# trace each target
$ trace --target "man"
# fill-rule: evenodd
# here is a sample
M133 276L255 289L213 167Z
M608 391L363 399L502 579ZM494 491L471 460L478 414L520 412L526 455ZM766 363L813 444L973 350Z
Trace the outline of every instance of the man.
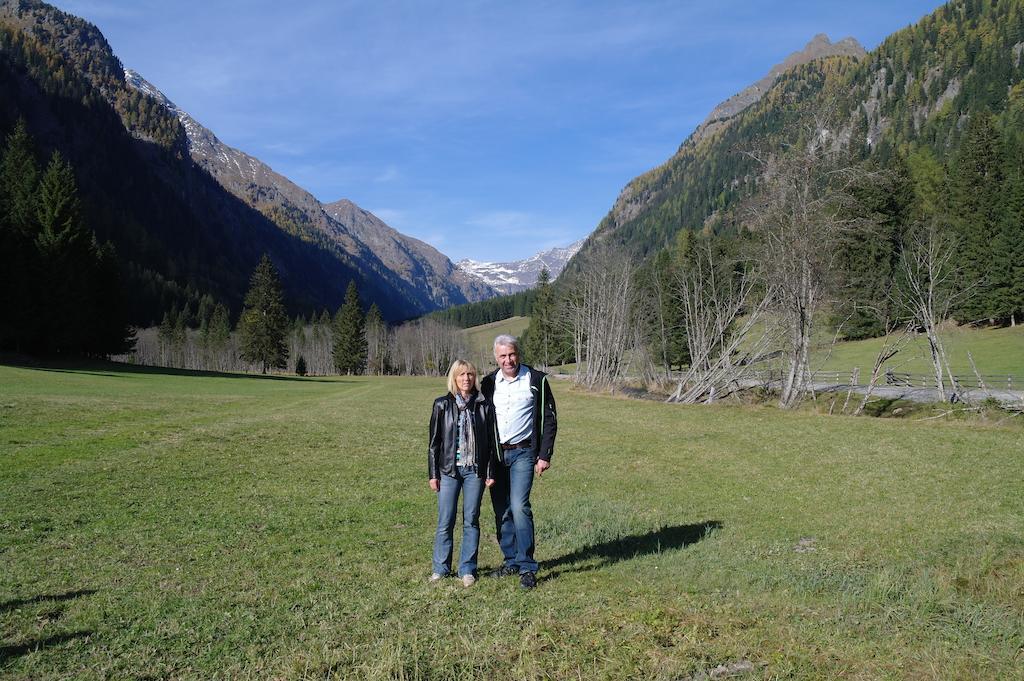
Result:
M497 433L503 465L499 465L495 484L490 488L498 538L504 558L504 565L490 574L496 577L519 574L522 588L535 588L538 565L534 558L534 521L529 498L535 474L540 477L550 466L557 426L555 403L546 374L520 363L520 349L516 337L500 334L494 341L494 355L499 369L481 379L481 392L493 405L496 413Z

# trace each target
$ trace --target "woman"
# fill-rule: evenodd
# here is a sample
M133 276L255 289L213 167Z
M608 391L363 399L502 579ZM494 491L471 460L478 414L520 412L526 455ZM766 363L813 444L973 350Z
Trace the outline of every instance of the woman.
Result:
M429 429L428 468L430 489L438 494L438 520L433 553L433 571L429 581L436 582L451 573L453 534L459 494L463 492L463 530L458 573L465 587L472 586L476 582L477 559L479 539L479 512L484 487L493 486L497 463L495 418L492 404L478 392L477 371L472 363L457 359L451 366L447 377L448 394L434 400Z

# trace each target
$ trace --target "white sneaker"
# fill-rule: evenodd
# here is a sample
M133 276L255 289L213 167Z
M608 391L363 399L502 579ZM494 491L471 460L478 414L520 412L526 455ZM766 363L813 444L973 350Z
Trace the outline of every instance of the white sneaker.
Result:
M464 586L468 588L475 584L476 578L471 574L467 574L462 577L462 582Z
M432 573L429 579L429 583L433 583L432 584L440 582L444 577L438 573Z

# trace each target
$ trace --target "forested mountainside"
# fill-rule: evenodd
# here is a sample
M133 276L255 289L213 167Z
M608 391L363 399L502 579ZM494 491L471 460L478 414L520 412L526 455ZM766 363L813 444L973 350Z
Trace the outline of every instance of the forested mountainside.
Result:
M331 219L342 225L376 255L388 268L411 286L421 296L440 308L482 300L495 296L496 292L481 278L458 269L449 258L427 243L400 233L389 226L377 217L348 200L344 199L322 206L324 210Z
M428 274L438 283L433 291L421 281L408 281L385 265L374 252L322 209L310 196L260 163L264 172L235 182L191 151L190 139L174 109L126 80L123 67L95 26L36 0L1 0L0 15L0 136L7 136L23 118L41 161L57 150L75 170L84 221L101 241L114 243L124 274L131 321L142 326L158 322L167 310L190 305L194 311L204 295L224 303L237 313L253 270L263 253L270 253L280 272L292 313L338 309L349 281L355 281L366 304L376 302L386 319L402 319L490 293L472 281L462 288L447 279L448 270ZM308 197L315 210L306 211L297 198Z
M921 153L948 167L957 156L971 115L984 111L995 114L994 125L1004 132L1009 146L1020 136L1024 98L1022 52L1024 48L1024 9L1020 0L957 0L942 7L913 26L896 33L865 57L849 56L823 57L781 72L762 96L728 118L714 118L714 130L704 125L689 137L669 161L631 181L566 271L579 273L598 244L609 243L646 257L672 244L680 229L724 234L742 229L742 216L736 209L744 199L757 192L759 169L753 153L776 152L786 143L799 142L792 134L815 115L830 122L835 142L853 147L854 153L884 168Z
M181 121L186 133L188 150L194 160L232 194L258 210L287 232L314 239L326 239L349 255L370 276L380 277L415 303L418 309L434 309L490 297L495 293L477 278L453 273L455 267L448 258L429 245L401 234L367 211L345 199L325 206L308 192L275 171L258 159L225 144L187 112L178 107L137 72L126 70L126 81L134 88L151 96Z

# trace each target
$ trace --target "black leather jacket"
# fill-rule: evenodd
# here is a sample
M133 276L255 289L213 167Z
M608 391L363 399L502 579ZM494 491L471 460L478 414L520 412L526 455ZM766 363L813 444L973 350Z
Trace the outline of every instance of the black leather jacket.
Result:
M457 446L457 424L458 412L455 397L449 393L436 399L433 404L429 428L428 463L428 479L440 479L441 474L454 475ZM493 404L478 393L471 406L477 451L476 456L477 473L487 479L493 479L497 471L497 432Z

